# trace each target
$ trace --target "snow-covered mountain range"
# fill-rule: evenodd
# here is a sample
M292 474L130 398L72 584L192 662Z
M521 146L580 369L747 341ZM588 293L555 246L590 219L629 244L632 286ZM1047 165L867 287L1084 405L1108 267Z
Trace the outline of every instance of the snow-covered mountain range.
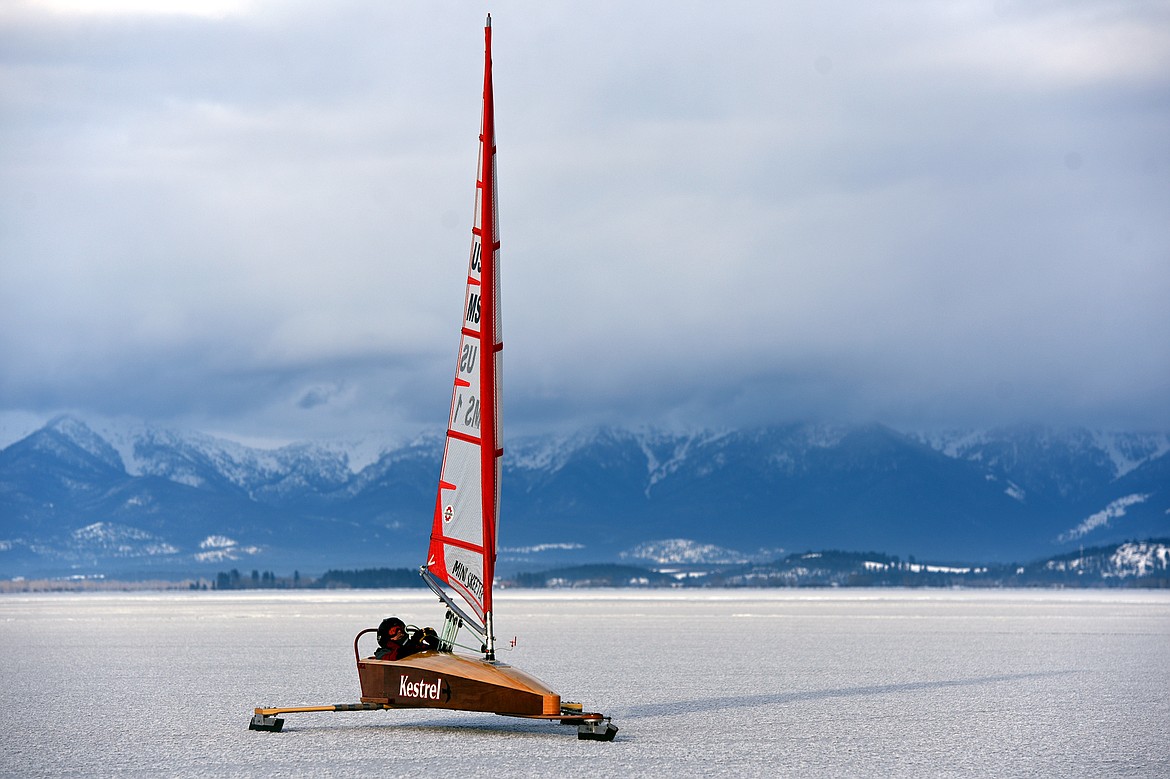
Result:
M787 552L816 549L870 550L942 561L1026 561L1089 545L1170 534L1170 435L1031 428L927 434L899 432L879 425L844 427L795 425L747 430L673 432L598 428L567 436L512 440L506 443L500 570L589 562L645 560L682 563L766 560ZM110 574L205 574L229 566L278 570L417 565L426 547L441 449L439 434L384 449L376 459L335 445L299 444L273 449L251 447L198 433L183 433L138 423L115 425L64 416L0 450L0 576L98 572Z

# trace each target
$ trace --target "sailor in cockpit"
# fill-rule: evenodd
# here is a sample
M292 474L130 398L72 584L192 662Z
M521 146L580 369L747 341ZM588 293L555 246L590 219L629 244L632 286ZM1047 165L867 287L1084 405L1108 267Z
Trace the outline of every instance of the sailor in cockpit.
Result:
M416 629L412 635L408 634L405 623L399 617L390 617L383 620L378 627L377 636L379 646L372 659L387 660L397 660L422 651L438 649L439 638L435 630L429 627Z

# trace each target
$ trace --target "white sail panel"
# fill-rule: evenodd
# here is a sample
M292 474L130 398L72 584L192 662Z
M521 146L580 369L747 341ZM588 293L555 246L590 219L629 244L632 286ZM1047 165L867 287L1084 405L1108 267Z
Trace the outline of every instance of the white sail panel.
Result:
M443 541L457 541L480 550L481 556L483 547L482 492L480 488L480 468L479 447L451 436L447 444L439 495Z

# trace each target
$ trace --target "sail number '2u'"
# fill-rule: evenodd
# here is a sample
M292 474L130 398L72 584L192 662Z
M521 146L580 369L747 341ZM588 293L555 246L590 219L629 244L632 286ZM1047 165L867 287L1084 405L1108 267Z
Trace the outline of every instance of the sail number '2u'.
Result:
M478 430L480 427L480 412L481 404L475 395L469 395L467 398L467 408L463 418L463 424L468 427ZM464 395L458 392L456 405L452 413L452 420L457 422L464 403Z

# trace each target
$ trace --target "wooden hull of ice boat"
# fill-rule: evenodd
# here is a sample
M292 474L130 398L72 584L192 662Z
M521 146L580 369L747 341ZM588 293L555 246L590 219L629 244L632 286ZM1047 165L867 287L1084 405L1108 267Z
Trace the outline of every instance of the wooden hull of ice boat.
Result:
M363 702L397 708L434 708L493 713L517 716L560 718L562 713L560 696L535 677L506 664L449 653L427 651L394 661L359 659L357 663Z
M358 645L363 635L377 631L370 627L358 633L354 640L354 650L362 694L361 703L287 707L257 707L249 725L250 730L281 732L284 722L281 714L311 712L372 710L406 708L430 708L491 713L507 716L555 721L578 726L578 740L612 741L618 730L604 714L584 711L580 703L562 703L560 696L535 677L506 664L481 658L434 651L426 651L393 661L363 658Z

